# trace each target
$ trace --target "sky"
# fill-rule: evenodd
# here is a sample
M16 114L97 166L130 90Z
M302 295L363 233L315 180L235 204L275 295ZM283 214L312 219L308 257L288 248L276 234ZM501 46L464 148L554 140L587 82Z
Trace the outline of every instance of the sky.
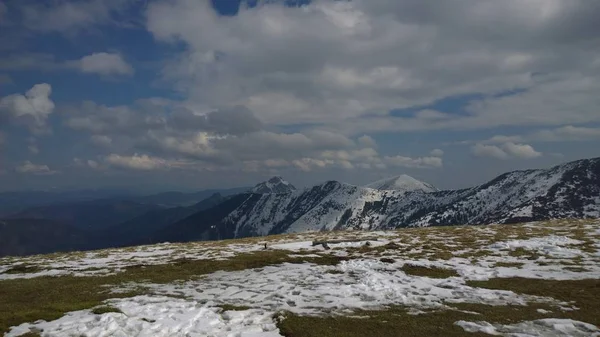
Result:
M308 186L332 179L360 185L389 176L407 174L446 190L481 184L508 170L545 168L568 161L600 156L600 1L581 0L335 0L295 1L171 0L0 0L0 190L111 188L166 190L192 190L252 185L273 175L281 175L297 186Z

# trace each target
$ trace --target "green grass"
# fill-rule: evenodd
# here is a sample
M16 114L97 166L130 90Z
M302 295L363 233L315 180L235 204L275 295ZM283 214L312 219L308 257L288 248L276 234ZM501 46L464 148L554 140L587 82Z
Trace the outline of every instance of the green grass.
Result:
M496 278L485 281L467 281L468 286L493 289L509 290L517 293L541 296L548 296L561 301L569 302L573 301L580 310L570 311L563 311L555 310L553 317L574 319L600 326L600 289L600 279L568 280L557 280L514 278Z
M31 265L24 264L20 264L12 267L4 272L6 274L20 274L35 273L43 270L40 267Z
M105 305L97 307L93 309L92 308L92 313L96 314L97 315L101 315L107 313L121 313L123 312L119 309L111 306Z
M495 262L495 267L504 267L515 268L519 268L523 266L524 264L525 263L517 262L497 262L496 264Z
M251 309L251 307L247 306L234 305L226 304L220 304L222 305L217 305L224 311L243 311Z
M479 227L451 227L407 229L397 232L402 245L391 243L384 246L365 246L345 249L350 257L345 258L328 255L315 257L297 256L315 252L291 252L271 249L242 254L227 260L202 260L180 259L161 265L139 265L126 268L124 272L113 275L81 277L70 276L7 280L0 281L0 336L12 326L41 319L52 320L62 317L66 312L91 308L94 313L116 312L117 309L106 305L105 299L134 296L149 291L142 287L123 293L109 293L110 288L131 282L167 283L197 279L206 274L221 270L230 271L259 268L284 262L295 263L309 262L324 265L336 265L341 261L357 256L376 258L389 263L407 258L438 260L445 260L453 257L452 251L472 249L460 257L473 258L488 256L491 252L482 247L498 240L522 239L559 233L584 241L586 252L596 250L585 236L587 232L568 222L548 222L548 229L528 228L516 225L488 226L496 232L482 233ZM467 333L453 323L459 320L484 321L506 324L548 317L568 318L600 325L600 280L559 281L511 278L485 281L467 281L469 286L513 291L517 293L550 297L569 302L581 310L563 311L549 304L531 303L526 306L491 306L480 304L446 303L452 310L433 311L418 315L410 315L407 308L399 307L382 308L382 310L356 311L353 315L300 316L288 313L277 323L283 334L288 337L339 336L489 336L484 334ZM455 270L435 267L430 268L406 264L401 268L406 274L435 278L459 276ZM207 249L220 249L231 244L258 244L291 238L293 236L275 236L266 238L249 238L240 240L202 243ZM583 271L582 258L554 261L573 271ZM536 260L540 256L535 252L518 249L507 253L522 260L529 259ZM43 270L32 263L14 266L10 273L31 273ZM522 267L522 262L497 262L494 267ZM226 304L219 307L223 310L247 310L247 306ZM201 243L176 244L181 249L196 247ZM335 274L344 272L332 268L326 272ZM551 314L541 314L538 309L550 310ZM40 336L35 331L25 336ZM417 253L409 253L412 249L424 251ZM76 257L79 252L65 255ZM55 257L64 259L64 253ZM39 256L45 260L50 256ZM417 243L412 238L420 238ZM543 260L535 262L547 263Z
M358 310L347 316L332 315L316 316L300 316L290 313L283 313L284 318L277 321L282 334L287 337L324 337L345 336L349 337L370 336L390 337L445 336L490 336L486 334L468 333L453 323L460 320L473 321L484 321L501 324L513 324L524 321L546 318L569 318L598 325L600 320L598 286L599 280L565 281L532 280L528 279L494 279L489 281L479 282L470 281L468 285L510 290L528 294L553 297L563 301L574 301L581 310L571 311L562 311L558 308L546 303L530 303L522 306L516 305L496 306L473 303L445 303L452 309L437 311L431 311L417 315L410 315L405 307L391 307L380 310L364 311ZM538 309L543 309L551 313L540 313Z
M483 334L468 334L461 328L452 323L462 319L478 319L477 315L470 315L454 311L445 311L416 315L409 315L405 308L398 307L374 311L357 311L349 316L330 315L326 316L301 316L290 313L283 314L283 319L278 320L277 324L282 335L288 337L362 337L367 336L390 337L400 337L443 336L451 337L460 336L490 336Z
M41 277L26 279L0 280L0 334L8 331L10 327L26 322L32 322L40 319L47 320L54 320L60 318L67 312L86 309L102 305L104 300L111 298L131 297L144 292L140 289L125 293L109 293L110 286L117 286L124 283L149 281L155 283L168 283L180 280L190 280L219 270L230 271L258 268L283 263L300 263L307 262L325 265L335 265L346 258L333 256L311 257L298 257L290 258L287 251L269 250L251 253L239 254L235 257L227 260L188 260L182 259L173 263L161 265L135 266L127 268L125 272L107 276L100 276L78 277L73 276L51 277Z
M415 276L422 276L432 278L447 278L452 277L459 276L457 272L452 269L441 268L435 267L428 267L406 264L400 269L407 274Z

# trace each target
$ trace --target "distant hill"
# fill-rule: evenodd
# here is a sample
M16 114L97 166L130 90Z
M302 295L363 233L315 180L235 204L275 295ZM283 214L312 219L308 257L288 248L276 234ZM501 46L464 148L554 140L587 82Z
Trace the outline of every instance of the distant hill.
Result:
M110 227L98 234L103 237L99 242L101 246L108 247L127 245L143 244L151 242L150 235L169 225L177 222L195 213L209 209L223 202L227 198L218 193L216 193L211 196L191 206L185 207L177 207L153 210L134 218Z
M33 207L11 215L6 218L13 219L42 219L49 220L65 224L79 229L92 231L105 229L113 225L141 215L150 211L161 209L162 207L150 204L145 204L133 201L125 200L105 199L103 200L98 200Z
M64 203L71 203L118 197L125 198L133 195L131 193L123 190L99 189L84 189L86 190L62 191L26 191L0 192L0 217L16 213L28 208L39 206L52 205Z
M224 196L229 196L248 191L249 187L239 187L241 188L221 189L212 189L189 193L172 191L143 196L130 197L129 200L141 203L152 204L166 207L187 206L191 206L204 200L216 194Z
M462 190L436 191L434 187L407 176L399 176L362 187L331 181L298 191L278 176L258 185L254 190L225 197L218 194L190 206L166 207L137 201L108 199L31 208L3 221L5 228L1 235L5 245L4 254L10 251L20 254L54 249L87 249L156 242L176 241L212 240L311 231L348 230L374 230L416 226L438 226L464 224L510 223L565 218L600 218L600 157L570 162L547 169L514 171L503 174L485 184ZM43 235L56 226L56 233ZM173 201L175 194L164 194ZM22 229L7 224L21 224Z
M26 255L46 253L61 251L79 250L86 245L90 238L87 233L71 226L57 222L44 219L10 219L6 220L0 220L0 256L11 255Z

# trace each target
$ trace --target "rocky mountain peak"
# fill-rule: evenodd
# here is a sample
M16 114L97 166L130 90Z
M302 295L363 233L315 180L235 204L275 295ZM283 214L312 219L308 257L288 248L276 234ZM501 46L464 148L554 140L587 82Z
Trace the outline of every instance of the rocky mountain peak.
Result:
M418 180L406 174L400 175L376 181L365 186L366 187L379 190L391 190L405 192L415 191L432 192L438 191L438 189L431 185L427 183Z
M280 194L289 193L297 189L290 183L284 179L280 176L275 176L265 181L258 184L253 188L251 190L252 193L261 194L269 194L273 193L276 194Z

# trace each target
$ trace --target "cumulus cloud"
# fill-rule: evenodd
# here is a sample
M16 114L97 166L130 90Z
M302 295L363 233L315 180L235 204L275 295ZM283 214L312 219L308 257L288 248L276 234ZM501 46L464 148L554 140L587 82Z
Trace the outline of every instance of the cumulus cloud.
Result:
M47 3L26 2L25 5L18 7L23 17L23 23L27 28L38 31L47 32L57 32L71 35L70 34L93 29L95 25L111 23L117 24L117 17L121 22L121 26L123 26L125 18L119 15L135 2L134 0L84 0L80 1L58 1Z
M25 161L20 165L15 167L15 171L19 173L25 174L42 175L50 175L58 173L58 172L50 169L47 165L39 164L35 164L29 161Z
M408 168L440 168L443 166L443 162L442 158L438 157L419 157L415 158L403 156L397 155L399 156L387 156L383 158L384 162L389 165L392 166Z
M170 81L192 101L210 105L241 104L256 112L258 118L267 124L325 124L341 133L358 134L374 131L483 128L507 125L558 125L572 120L581 123L600 120L595 107L599 104L596 93L600 88L594 30L598 25L596 18L600 13L600 6L590 1L578 0L534 1L535 5L515 0L501 1L469 0L450 5L431 1L356 0L352 1L315 1L300 7L288 7L279 2L265 2L251 8L241 8L237 16L223 17L214 12L209 1L155 1L148 6L147 28L159 40L184 44L183 51L167 63L164 70L165 80ZM411 115L399 117L389 114L389 110L428 105L448 96L483 94L467 108L467 114L457 114L425 108Z
M48 117L53 111L55 106L50 97L52 89L49 84L44 83L35 85L23 95L15 94L4 97L0 99L0 118L13 122L25 125L34 133L41 133L48 130L46 124Z
M377 148L377 144L375 140L371 137L367 135L363 135L357 139L359 145L362 146L370 148Z
M108 164L114 167L118 168L136 170L152 170L169 168L170 163L164 159L156 157L152 157L144 154L140 155L139 154L135 154L131 156L124 156L116 154L111 154L103 159Z
M125 61L122 55L118 53L113 53L99 52L84 56L80 59L76 60L57 60L54 55L46 53L17 52L19 53L12 53L0 58L0 70L12 71L33 70L49 71L70 70L75 70L82 73L102 75L103 76L131 76L134 72L133 67Z
M83 57L78 61L71 64L85 74L86 73L105 75L132 75L134 71L133 67L125 61L120 54L100 52L99 53L95 53Z
M499 146L494 145L476 144L471 148L473 155L480 157L490 157L498 159L520 158L525 159L530 159L542 156L542 153L535 150L531 145L525 144L516 144L511 142L507 142Z
M436 157L442 157L444 155L444 151L440 149L435 149L430 152L430 154L431 156Z
M109 146L112 144L112 140L109 136L103 135L92 135L91 138L91 142L96 145L101 146L105 146L103 147Z
M77 167L86 167L94 169L101 169L103 168L96 160L75 158L74 157L73 162Z
M531 145L525 144L517 144L508 142L504 144L504 149L508 154L518 158L523 158L527 159L532 158L536 158L542 156L542 154L534 149Z
M39 154L40 151L37 145L38 144L29 144L28 147L28 149L30 153L36 155L34 154Z
M482 142L489 144L512 142L560 142L583 141L590 141L600 139L600 128L590 127L585 127L568 125L559 128L538 130L527 134L505 136L507 135L496 135Z
M122 155L113 153L109 155L102 157L102 163L88 160L83 162L88 166L92 168L112 168L143 171L163 170L178 169L185 169L200 170L204 167L193 162L177 159L166 158L144 154Z
M471 149L472 153L476 156L481 157L490 157L500 159L507 159L509 156L504 150L497 146L493 145L475 144Z

